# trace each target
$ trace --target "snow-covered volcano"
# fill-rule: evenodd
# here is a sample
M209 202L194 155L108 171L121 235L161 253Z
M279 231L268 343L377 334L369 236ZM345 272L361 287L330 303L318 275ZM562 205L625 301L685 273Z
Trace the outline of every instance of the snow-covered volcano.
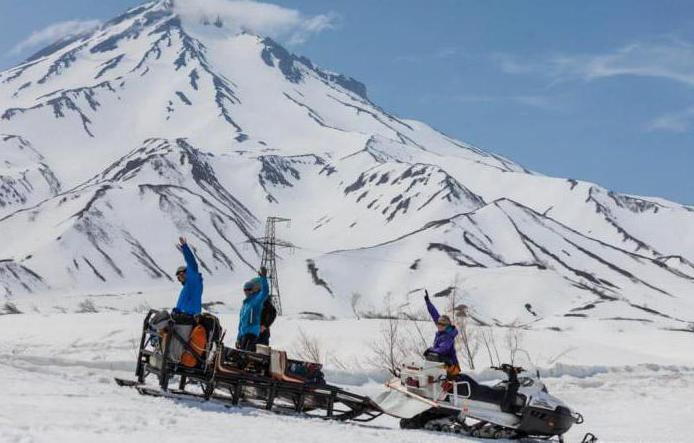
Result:
M220 18L179 13L173 0L159 0L136 7L91 32L60 41L0 75L0 230L4 239L0 255L0 286L6 297L21 301L27 294L52 290L91 293L157 286L175 288L170 273L181 260L172 245L180 234L190 238L207 282L234 285L248 276L262 253L249 239L261 235L266 215L290 217L293 225L279 233L299 247L295 255L286 255L280 266L285 311L309 311L338 316L352 316L353 291L361 292L363 309L379 310L386 292L401 302L424 285L443 295L456 279L479 322L503 324L518 319L559 327L587 316L614 321L636 321L674 329L691 329L694 313L694 209L665 200L621 195L586 182L542 176L509 160L448 137L425 124L392 116L369 100L366 87L355 79L319 68L304 57L293 55L273 40L243 32Z

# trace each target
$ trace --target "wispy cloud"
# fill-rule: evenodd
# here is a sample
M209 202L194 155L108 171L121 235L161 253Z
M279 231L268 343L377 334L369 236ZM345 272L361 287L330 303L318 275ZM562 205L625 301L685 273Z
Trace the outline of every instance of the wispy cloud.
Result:
M398 55L393 58L393 61L400 63L419 63L423 61L424 59L421 55L409 54L405 54L401 55Z
M434 52L434 57L443 59L455 57L457 55L459 55L459 50L455 47L446 46L438 49Z
M13 47L10 51L10 55L17 55L29 49L55 42L69 36L76 35L89 31L98 27L102 23L98 20L72 20L55 23L48 26L41 30L35 31L28 37Z
M393 59L393 61L401 63L422 63L434 59L451 59L455 57L464 55L458 48L449 46L444 46L434 49L428 53L406 54L397 55Z
M647 131L662 131L676 133L682 133L687 132L694 127L694 106L691 106L683 110L663 115L651 121L647 126Z
M637 76L662 78L694 86L694 44L681 40L669 39L657 41L631 44L610 52L595 54L557 54L535 58L523 58L508 54L493 54L493 59L504 72L511 74L530 74L546 76L558 81L578 79L589 81L616 76Z
M479 95L453 94L449 95L439 94L427 94L421 97L421 101L427 103L440 103L451 102L466 103L489 104L497 104L502 103L520 105L548 111L560 111L566 108L556 100L556 98L544 95L501 95L497 96L491 95Z
M694 87L694 44L678 39L669 38L644 42L634 43L610 52L594 54L556 54L532 58L515 56L508 54L495 54L491 57L505 73L517 75L533 75L548 78L554 83L577 80L592 81L605 78L623 76L632 76L658 78L678 83L687 87ZM694 105L682 110L665 114L653 119L645 124L645 129L650 132L661 131L676 133L688 132L694 128Z
M204 18L220 18L226 28L235 32L248 31L258 34L275 38L285 38L289 44L301 44L312 36L325 30L335 28L338 16L333 12L311 16L306 16L297 10L283 7L278 5L250 0L177 0L174 4L177 13L187 20L198 22Z

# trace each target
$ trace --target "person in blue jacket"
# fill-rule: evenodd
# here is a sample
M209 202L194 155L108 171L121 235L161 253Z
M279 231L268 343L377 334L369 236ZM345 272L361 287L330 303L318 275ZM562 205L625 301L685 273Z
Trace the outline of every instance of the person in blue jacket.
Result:
M245 296L240 312L236 348L248 351L255 351L256 346L261 328L261 318L263 305L269 294L269 288L267 276L267 269L262 266L259 272L259 277L253 279L245 283L243 288Z
M430 315L432 319L436 324L437 330L434 340L434 344L426 350L425 356L436 358L446 364L446 368L449 376L457 376L460 372L460 368L455 347L455 341L458 331L452 323L449 317L445 315L440 315L436 308L430 301L428 291L425 290L425 302Z
M186 238L180 237L178 247L184 257L186 265L177 267L176 276L182 286L176 306L173 311L196 315L201 313L201 300L203 289L203 280L201 275L194 255L187 243Z

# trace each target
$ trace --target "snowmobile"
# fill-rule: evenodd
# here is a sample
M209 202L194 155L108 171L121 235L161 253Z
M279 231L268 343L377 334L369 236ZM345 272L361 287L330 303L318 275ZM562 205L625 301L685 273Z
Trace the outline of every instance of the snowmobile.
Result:
M151 310L144 319L135 374L137 380L115 379L120 386L134 387L142 395L217 402L227 406L246 405L281 412L289 412L335 420L364 422L372 420L383 414L369 398L348 392L325 382L321 364L289 359L284 351L258 344L257 353L228 348L223 345L224 332L217 318L209 313L189 318L175 318L164 311ZM207 333L204 349L196 350L190 340L192 325L204 327ZM144 384L149 375L156 375L159 389ZM178 388L172 390L169 386L174 377L178 377ZM186 353L195 359L186 365L183 357Z
M523 368L506 364L492 368L506 373L507 379L492 387L480 384L467 375L448 377L444 364L434 358L418 361L412 361L402 366L398 377L386 383L388 389L373 400L379 408L387 414L401 419L400 426L406 429L423 429L464 434L482 438L519 438L526 437L546 439L557 437L562 443L564 434L575 424L583 423L583 417L551 394L540 380L529 377L518 377ZM586 434L583 443L592 443L598 440L591 434Z

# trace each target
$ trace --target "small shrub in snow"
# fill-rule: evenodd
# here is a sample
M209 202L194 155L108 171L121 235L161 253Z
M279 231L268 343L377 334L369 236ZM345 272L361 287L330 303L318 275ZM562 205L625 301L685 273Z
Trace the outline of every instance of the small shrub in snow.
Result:
M5 314L20 314L22 313L17 307L14 303L8 302L6 302L3 307Z
M146 302L145 302L138 305L134 308L134 312L139 313L146 313L150 311L151 310L151 306Z
M77 313L97 313L98 311L96 307L93 302L89 299L85 299L85 300L79 303Z
M403 336L402 325L402 321L398 316L392 305L390 294L387 294L384 301L385 311L382 318L384 319L380 326L380 335L370 344L371 354L368 358L369 363L376 368L388 370L393 376L398 376L400 367L407 355L407 347Z
M312 362L322 362L321 348L320 344L315 337L307 335L302 328L299 328L299 336L294 347L294 351L299 359Z
M362 294L357 292L353 292L350 300L350 304L353 312L357 320L361 319L360 318L360 314L358 309L358 305L362 298Z

